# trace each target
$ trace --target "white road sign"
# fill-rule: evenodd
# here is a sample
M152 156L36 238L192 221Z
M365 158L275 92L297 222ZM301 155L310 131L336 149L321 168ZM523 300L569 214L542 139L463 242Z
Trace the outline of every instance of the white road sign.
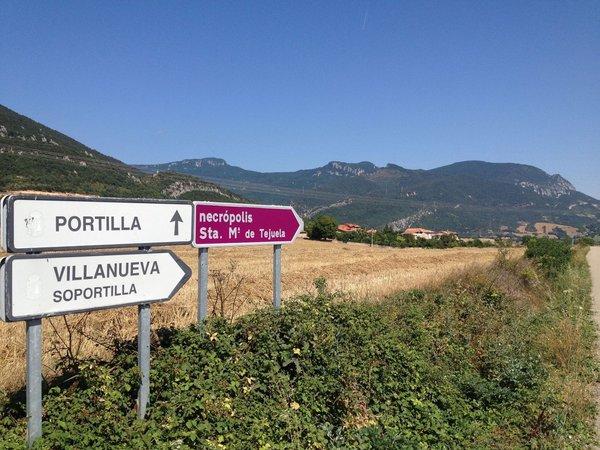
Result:
M5 321L16 321L145 303L169 300L191 276L191 269L169 250L151 252L138 251L132 252L79 253L44 255L15 255L4 258L0 263L0 318Z
M190 244L192 237L192 203L185 201L174 201L84 198L14 195L7 198L3 203L3 237L0 241L8 251L18 253L54 250L186 244Z

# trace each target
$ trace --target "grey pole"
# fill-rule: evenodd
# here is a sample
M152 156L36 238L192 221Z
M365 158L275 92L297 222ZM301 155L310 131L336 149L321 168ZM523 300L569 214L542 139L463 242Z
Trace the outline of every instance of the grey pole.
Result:
M151 310L149 304L142 304L138 306L138 365L140 372L140 384L138 392L138 409L137 411L139 419L144 419L149 398L150 386L150 380L149 376L150 366L150 356Z
M280 308L281 304L281 251L282 247L280 243L273 246L273 305L276 309Z
M208 294L208 248L204 247L198 249L198 324L202 325L207 316Z
M30 448L34 443L42 434L42 375L41 370L42 348L42 323L41 319L26 320L27 359L26 395L27 422L27 443Z
M140 373L140 384L138 392L137 407L137 414L139 419L144 420L149 399L150 387L150 347L151 325L151 309L150 304L142 304L138 306L138 366ZM150 251L150 247L139 247L139 250L147 252Z

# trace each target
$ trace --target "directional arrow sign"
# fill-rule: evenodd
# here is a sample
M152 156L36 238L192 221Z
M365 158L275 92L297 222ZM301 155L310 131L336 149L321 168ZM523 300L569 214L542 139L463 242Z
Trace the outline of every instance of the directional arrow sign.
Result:
M170 222L174 222L174 235L177 236L179 235L179 223L183 221L180 214L178 210L176 210Z
M291 243L303 228L303 221L291 206L258 205L206 202L194 202L194 237L193 246L198 247L207 247L241 245L276 244L282 244Z
M18 253L54 250L187 244L192 241L192 202L178 201L142 200L36 196L15 195L7 198L3 203L3 216L6 225L3 230L4 238L0 240L8 251Z
M17 255L4 258L0 263L0 318L5 321L16 321L145 303L169 300L191 276L191 269L187 266L170 251L163 250L152 252L137 251L133 252L78 253L43 255Z

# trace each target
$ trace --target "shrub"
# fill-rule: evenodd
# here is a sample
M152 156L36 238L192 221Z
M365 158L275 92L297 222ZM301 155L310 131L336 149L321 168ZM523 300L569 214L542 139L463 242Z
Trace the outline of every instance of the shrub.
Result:
M578 243L577 244L585 246L592 246L596 244L596 243L593 237L585 236L580 238L576 241Z
M565 270L572 258L572 250L570 242L566 240L556 240L545 238L532 238L527 241L525 256L533 261L544 271L547 276L554 278Z

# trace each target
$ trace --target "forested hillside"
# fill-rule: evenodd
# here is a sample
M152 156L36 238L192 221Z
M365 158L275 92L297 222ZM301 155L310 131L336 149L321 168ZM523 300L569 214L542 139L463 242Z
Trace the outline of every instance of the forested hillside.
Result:
M176 198L183 196L199 200L220 200L240 201L240 197L213 183L206 182L194 177L173 173L147 174L116 159L105 155L78 142L71 138L0 105L0 192L27 190L74 193L120 197Z

